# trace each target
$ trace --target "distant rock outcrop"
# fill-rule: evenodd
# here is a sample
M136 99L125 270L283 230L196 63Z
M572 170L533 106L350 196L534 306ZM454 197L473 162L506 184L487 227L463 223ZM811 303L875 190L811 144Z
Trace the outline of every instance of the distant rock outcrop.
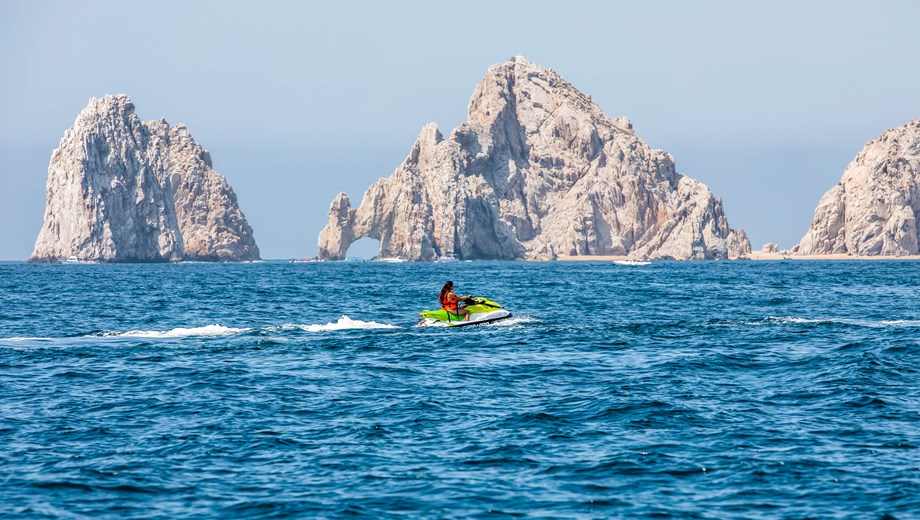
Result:
M106 262L157 262L187 260L236 261L259 259L259 252L252 231L238 205L236 196L226 179L213 169L209 154L195 143L184 125L171 126L164 120L142 121L135 115L133 102L125 95L107 95L99 99L93 98L67 131L51 158L47 186L47 202L43 226L36 243L30 262L57 262L73 257L80 260Z
M767 253L779 253L780 251L779 247L776 243L768 242L763 245L760 252Z
M380 240L380 255L423 261L451 255L464 259L547 259L562 255L629 255L657 258L701 259L735 257L750 252L750 244L743 231L730 229L721 203L703 183L678 174L671 155L651 148L635 135L628 119L607 117L598 106L556 73L517 56L506 63L491 66L470 100L468 119L445 139L434 124L425 126L406 159L389 178L379 180L367 190L357 210L343 192L332 203L328 223L319 236L320 258L343 259L351 242L365 236Z
M914 120L907 124L885 132L878 138L867 143L846 169L840 182L822 197L816 210L813 223L793 252L805 254L905 255L918 253L918 232L917 223L920 212L920 121Z

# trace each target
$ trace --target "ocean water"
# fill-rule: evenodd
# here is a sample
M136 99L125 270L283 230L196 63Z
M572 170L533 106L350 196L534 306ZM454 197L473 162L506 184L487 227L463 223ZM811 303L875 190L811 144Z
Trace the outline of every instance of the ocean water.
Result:
M3 518L276 518L599 518L622 517L736 518L918 518L920 505L920 263L892 262L663 262L637 268L602 262L398 264L379 263L112 265L50 265L0 264L0 512ZM515 313L506 322L458 329L416 327L416 312L436 306L436 293L447 278L455 281L459 293L489 296Z

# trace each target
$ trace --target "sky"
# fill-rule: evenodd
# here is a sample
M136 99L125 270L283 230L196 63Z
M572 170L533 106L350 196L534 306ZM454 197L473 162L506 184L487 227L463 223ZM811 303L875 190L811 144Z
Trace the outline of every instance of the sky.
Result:
M884 131L920 117L920 32L920 1L598 1L334 2L0 1L0 244L0 260L27 259L43 222L48 158L89 98L115 92L131 95L139 117L186 124L197 142L210 151L215 168L230 181L265 259L311 257L317 253L317 238L335 194L345 190L356 205L371 182L390 175L407 154L422 126L434 120L445 134L465 120L469 98L488 67L518 54L556 71L597 102L608 115L629 117L639 138L674 155L678 171L703 182L723 201L730 226L746 230L755 249L769 241L791 248L807 230L821 195L839 181L844 169L866 143ZM374 245L361 241L348 252L372 257Z

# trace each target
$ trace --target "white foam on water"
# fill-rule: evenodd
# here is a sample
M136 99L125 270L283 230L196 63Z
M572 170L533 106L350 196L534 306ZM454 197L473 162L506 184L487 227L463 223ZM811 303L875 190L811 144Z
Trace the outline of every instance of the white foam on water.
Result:
M324 324L298 325L296 326L302 330L312 332L320 332L344 330L357 329L394 329L399 327L395 325L379 323L372 321L364 321L351 319L349 316L342 315L337 322L332 322Z
M293 331L298 330L303 330L305 326L297 324L283 324L285 325L274 326L268 327L261 330L271 333L280 333Z
M769 316L763 320L772 323L790 323L809 324L832 323L873 328L896 327L915 327L920 326L920 320L885 320L879 321L845 318L808 319L797 317L785 317Z
M903 327L920 327L920 320L886 320L879 323L884 326Z
M146 338L172 338L195 337L220 337L233 335L253 330L248 328L237 328L227 327L215 324L200 327L188 328L176 328L166 331L155 331L135 330L124 332L106 332L99 335L105 337L123 337Z
M769 316L765 318L765 321L775 323L814 323L831 322L836 320L822 320L801 318L797 317L781 316Z
M517 316L513 316L510 318L501 320L488 324L495 326L512 326L532 323L536 323L539 321L527 315Z
M181 327L165 330L132 330L124 332L114 331L107 331L67 338L33 337L20 337L0 338L0 341L15 343L34 341L56 341L65 340L76 341L94 338L148 338L152 339L175 338L214 338L231 336L256 330L271 333L282 333L297 330L312 332L318 332L357 329L389 329L400 328L396 325L385 324L369 321L354 320L347 316L343 316L337 321L324 324L288 324L257 329L228 327L217 324L189 328Z

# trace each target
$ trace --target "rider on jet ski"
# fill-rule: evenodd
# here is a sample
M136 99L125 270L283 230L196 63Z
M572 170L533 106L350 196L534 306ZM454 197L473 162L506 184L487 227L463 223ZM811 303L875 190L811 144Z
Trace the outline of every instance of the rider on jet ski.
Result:
M465 316L464 320L469 322L470 316L470 312L465 307L471 297L471 295L459 297L453 292L454 285L452 281L447 281L439 293L439 300L442 309L457 315Z

